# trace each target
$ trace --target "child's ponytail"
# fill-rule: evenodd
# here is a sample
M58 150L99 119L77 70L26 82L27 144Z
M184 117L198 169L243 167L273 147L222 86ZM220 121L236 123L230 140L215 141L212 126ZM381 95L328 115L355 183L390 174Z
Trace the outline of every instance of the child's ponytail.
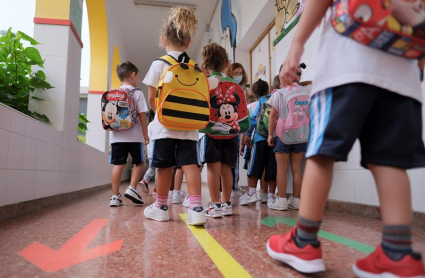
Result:
M260 79L254 83L252 89L254 94L259 98L266 95L269 91L269 86L267 82L262 80L263 79Z
M178 47L183 47L187 45L191 40L194 35L195 35L198 21L195 17L194 12L192 8L181 6L171 8L168 17L164 21L162 29L162 35L164 38L166 43Z

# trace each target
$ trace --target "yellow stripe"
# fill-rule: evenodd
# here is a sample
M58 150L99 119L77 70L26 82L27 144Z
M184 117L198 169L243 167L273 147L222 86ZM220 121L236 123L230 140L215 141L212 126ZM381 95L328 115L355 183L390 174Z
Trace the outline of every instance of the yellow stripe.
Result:
M253 277L221 246L202 226L191 226L187 225L195 237L222 274L225 278L236 277L240 278ZM185 223L186 222L187 214L179 214Z
M112 63L111 78L111 89L119 88L121 84L115 69L120 62L120 58L119 49L117 45L115 45L113 53Z

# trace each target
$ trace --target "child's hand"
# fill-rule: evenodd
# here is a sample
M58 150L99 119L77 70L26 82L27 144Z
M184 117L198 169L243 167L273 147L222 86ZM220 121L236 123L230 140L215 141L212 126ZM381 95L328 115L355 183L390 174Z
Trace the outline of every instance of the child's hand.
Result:
M275 145L274 139L273 135L269 135L267 141L269 146L272 147Z
M244 152L244 144L240 144L239 151L239 155L242 156L243 156Z
M248 136L245 137L245 143L244 141L245 145L247 145L249 149L250 145L250 137Z
M144 135L145 142L144 145L148 145L150 141L150 139L148 135Z
M279 78L281 83L281 88L287 87L300 80L301 69L299 67L300 60L302 55L304 51L304 47L302 45L292 44L289 52L282 66L281 70L279 74Z

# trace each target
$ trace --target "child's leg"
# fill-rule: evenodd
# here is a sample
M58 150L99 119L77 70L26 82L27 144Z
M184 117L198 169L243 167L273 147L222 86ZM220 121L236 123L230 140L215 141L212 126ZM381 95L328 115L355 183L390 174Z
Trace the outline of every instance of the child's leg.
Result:
M269 184L268 188L269 188L268 192L271 194L275 194L277 185L277 181L269 181L268 184Z
M183 178L183 170L181 168L177 168L175 173L174 182L174 190L180 191L182 186Z
M216 162L214 163L207 163L207 174L208 186L210 195L211 203L214 204L220 201L219 195L220 191L220 176L222 164L221 162Z
M173 167L170 167L166 168L158 168L158 174L156 178L157 182L157 195L162 196L168 196L168 191L170 190L170 186L172 181L172 173Z
M268 189L269 183L265 181L265 171L264 171L262 176L260 180L260 186L262 190L262 193L267 193L268 191Z
M287 178L288 164L289 154L287 153L280 153L276 152L275 154L277 166L277 174L276 178L278 190L279 197L284 198L286 198L287 184Z
M151 165L144 175L143 180L147 182L148 183L149 183L151 179L152 179L155 174L156 170L156 168L153 168Z
M136 165L135 164L132 170L131 176L130 185L131 186L136 189L140 179L143 169L144 162L143 164L143 162Z
M224 163L220 163L221 165L221 169L222 187L222 203L229 202L230 200L233 182L232 168L228 165Z
M119 188L121 180L122 173L124 168L125 168L125 165L114 165L113 167L111 176L112 188L113 195L118 195L119 193Z
M334 159L327 157L318 155L308 159L307 162L301 190L302 200L300 204L299 215L300 216L311 221L318 222L322 221L323 214L327 199L332 183Z
M292 174L293 176L293 192L292 196L295 198L300 198L301 186L303 177L302 168L302 161L304 157L305 153L306 152L303 152L299 153L291 153L290 157Z

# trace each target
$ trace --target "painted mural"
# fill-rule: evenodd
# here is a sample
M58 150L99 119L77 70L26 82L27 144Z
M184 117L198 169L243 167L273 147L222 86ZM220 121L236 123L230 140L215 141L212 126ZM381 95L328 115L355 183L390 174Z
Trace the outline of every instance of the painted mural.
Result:
M237 36L238 26L237 21L235 16L232 12L232 0L222 0L221 7L221 31L225 34L224 38L225 42L224 43L224 47L228 52L232 54L232 61L235 61L235 52L237 44L237 39L236 41Z
M305 2L308 0L275 0L275 14L276 34L276 38L273 44L274 46L288 34L295 26L298 22L300 18L302 12L304 8Z

